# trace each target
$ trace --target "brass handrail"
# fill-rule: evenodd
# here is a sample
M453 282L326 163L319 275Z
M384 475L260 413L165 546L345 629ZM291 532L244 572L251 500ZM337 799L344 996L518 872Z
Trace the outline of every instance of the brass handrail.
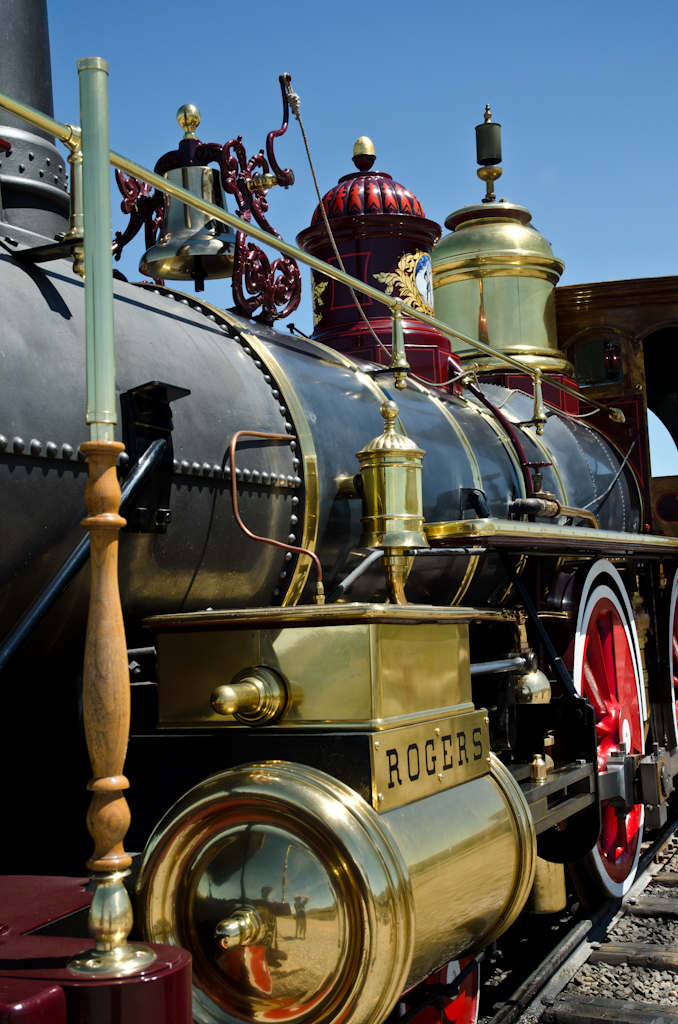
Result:
M445 336L462 342L493 358L497 357L497 350L482 342L465 335L434 317L421 312L399 299L393 297L349 275L276 236L272 235L254 223L246 221L222 208L218 207L118 153L110 150L110 164L151 185L188 206L238 230L308 266L312 269L387 306L397 318L404 314L433 328ZM81 134L77 126L65 124L0 91L0 106L73 146ZM502 352L502 360L534 380L541 378L540 371ZM570 389L549 378L549 383L572 394Z

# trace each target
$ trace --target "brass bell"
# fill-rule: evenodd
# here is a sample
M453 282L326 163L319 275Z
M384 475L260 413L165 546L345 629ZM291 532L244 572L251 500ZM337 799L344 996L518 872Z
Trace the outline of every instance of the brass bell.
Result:
M236 236L231 228L165 194L163 218L159 241L142 256L139 269L143 273L160 280L194 281L196 291L204 291L204 280L232 277ZM173 168L164 174L168 180L213 204L227 209L218 169L196 165ZM195 138L195 130L201 119L197 108L190 106L191 117L186 116L187 107L181 108L177 116L181 125L187 129L184 138Z

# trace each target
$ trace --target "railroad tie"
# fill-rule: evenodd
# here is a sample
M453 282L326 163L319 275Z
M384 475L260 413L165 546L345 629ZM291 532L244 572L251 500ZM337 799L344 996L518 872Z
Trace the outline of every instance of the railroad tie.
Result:
M542 1017L543 1024L597 1024L602 1021L611 1022L623 1022L623 1024L678 1024L678 1007L670 1007L649 1002L630 1002L613 998L579 995L563 991L552 1006Z

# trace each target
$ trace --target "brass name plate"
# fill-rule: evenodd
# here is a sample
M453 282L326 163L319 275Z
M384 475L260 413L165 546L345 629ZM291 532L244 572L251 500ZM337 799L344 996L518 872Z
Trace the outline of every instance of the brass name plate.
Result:
M489 726L486 710L478 710L469 713L423 724L414 725L375 734L371 738L372 799L374 809L381 813L488 774L490 762Z

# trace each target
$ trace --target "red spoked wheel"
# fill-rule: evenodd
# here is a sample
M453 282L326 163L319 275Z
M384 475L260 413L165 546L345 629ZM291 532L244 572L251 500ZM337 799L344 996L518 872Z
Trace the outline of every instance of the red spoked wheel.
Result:
M671 668L671 676L672 692L671 690L674 733L673 743L669 743L669 747L674 746L678 743L678 613L678 572L676 572L673 582L671 596L668 643L669 641L668 663Z
M439 1001L426 1007L412 1020L412 1024L477 1024L479 1000L479 967L477 966L461 983L457 995L451 998L443 995ZM442 968L430 975L426 980L426 985L450 984L465 968L471 961L473 957L464 957L458 960L452 961ZM413 1008L408 1002L409 992L402 997L406 1012Z
M595 710L598 745L598 771L606 770L608 755L625 743L627 754L641 754L644 749L644 726L645 709L636 632L623 589L615 586L615 580L599 575L590 588L583 592L573 650L573 681L579 693L583 693ZM588 856L573 866L575 876L583 885L607 896L619 897L628 891L634 880L641 849L644 814L643 804L634 805L628 813L619 812L606 801L601 803L602 827L598 843Z

